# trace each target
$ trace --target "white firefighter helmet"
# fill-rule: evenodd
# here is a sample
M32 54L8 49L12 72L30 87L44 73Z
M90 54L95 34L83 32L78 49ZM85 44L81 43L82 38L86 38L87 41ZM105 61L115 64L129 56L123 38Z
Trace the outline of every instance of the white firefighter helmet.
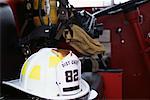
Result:
M5 84L13 87L29 94L37 96L42 98L49 99L62 99L60 100L67 99L74 99L86 96L88 95L89 97L87 98L94 98L96 95L93 96L91 92L90 94L90 88L86 81L84 81L81 77L81 63L76 55L71 52L72 51L66 50L62 50L54 48L44 48L33 54L24 62L20 75L20 79L17 79L9 81L3 81L3 84ZM89 96L88 93L89 94L91 95Z

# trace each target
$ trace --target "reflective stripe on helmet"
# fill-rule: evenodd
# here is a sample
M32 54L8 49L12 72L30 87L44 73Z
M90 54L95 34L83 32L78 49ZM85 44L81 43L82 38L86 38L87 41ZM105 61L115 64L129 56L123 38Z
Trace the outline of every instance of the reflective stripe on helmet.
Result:
M49 67L57 67L57 65L61 60L59 57L55 56L50 56L49 59Z
M33 67L29 75L29 78L32 79L36 80L40 80L40 72L41 66L39 65L37 65Z
M28 64L28 61L25 61L25 62L22 69L22 73L20 74L25 75Z

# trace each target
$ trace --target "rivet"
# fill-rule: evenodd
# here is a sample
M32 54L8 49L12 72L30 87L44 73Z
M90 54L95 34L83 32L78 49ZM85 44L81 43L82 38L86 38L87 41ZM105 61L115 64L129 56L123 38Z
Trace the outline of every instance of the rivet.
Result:
M122 28L120 27L118 27L116 31L117 33L121 33L122 32Z
M150 32L146 35L148 35L148 38L150 38Z
M125 42L124 38L123 40L122 38L121 43L124 44Z

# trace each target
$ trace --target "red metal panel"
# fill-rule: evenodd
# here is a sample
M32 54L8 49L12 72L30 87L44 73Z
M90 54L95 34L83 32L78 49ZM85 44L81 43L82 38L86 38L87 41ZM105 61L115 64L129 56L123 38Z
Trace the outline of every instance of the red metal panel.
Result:
M111 40L112 44L111 53L111 66L114 68L121 68L124 70L123 79L123 97L126 98L150 98L150 75L148 70L146 69L150 68L149 63L150 65L150 58L148 53L146 54L147 58L145 60L145 54L143 53L145 49L149 47L143 39L142 37L143 33L147 33L150 32L150 14L148 13L150 8L150 4L148 3L143 5L140 8L141 13L143 14L144 18L143 23L141 28L140 25L136 23L133 24L129 18L128 18L130 14L130 19L132 15L133 16L138 18L139 17L131 14L135 14L130 12L128 13L121 13L114 15L101 17L99 18L99 22L103 22L105 28L106 28L111 30ZM120 33L121 37L119 35L116 31L118 27L122 28L122 33ZM122 39L126 42L122 43L121 44L121 40ZM141 39L143 41L140 43ZM137 11L132 11L135 12Z
M98 72L100 76L101 75L104 82L104 98L107 100L113 99L116 100L117 99L118 100L122 100L122 72L112 72L102 71L104 72Z

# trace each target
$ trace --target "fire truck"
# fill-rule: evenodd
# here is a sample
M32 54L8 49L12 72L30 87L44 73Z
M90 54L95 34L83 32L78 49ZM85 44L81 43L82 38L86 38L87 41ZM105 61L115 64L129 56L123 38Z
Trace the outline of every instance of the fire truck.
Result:
M81 62L81 76L85 73L89 73L87 80L85 79L91 88L93 87L97 93L95 100L109 100L113 99L116 100L129 99L150 100L150 13L148 13L150 9L150 0L130 0L126 2L118 4L112 4L108 6L84 7L75 7L68 2L68 0L0 0L0 19L1 49L1 93L0 98L1 100L22 99L30 99L43 100L43 99L29 95L32 93L25 93L13 87L7 85L2 81L8 81L19 78L20 73L22 66L26 60L30 58L30 56L37 52L42 48L48 47L49 48L57 48L66 50L70 50L78 57ZM73 44L76 39L81 45ZM75 30L72 28L75 24L79 27ZM87 46L91 49L90 50L86 50L83 48ZM69 66L68 62L62 66ZM102 46L101 51L98 51L100 46ZM69 37L77 36L77 38L71 38ZM75 71L74 73L73 73L75 79ZM94 43L91 46L90 43ZM96 49L97 45L99 47ZM67 74L68 75L72 74L71 73ZM70 78L67 79L70 81Z

